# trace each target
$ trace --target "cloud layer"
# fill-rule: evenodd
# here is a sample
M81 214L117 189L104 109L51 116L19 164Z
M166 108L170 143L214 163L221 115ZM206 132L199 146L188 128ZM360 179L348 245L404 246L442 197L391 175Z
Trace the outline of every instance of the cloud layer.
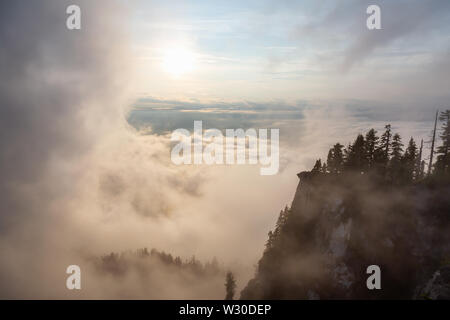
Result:
M143 123L152 127L154 134L143 135L127 123L125 115L135 98L130 89L135 86L129 32L128 8L111 1L79 1L83 16L82 31L70 31L65 28L65 10L70 1L7 1L0 4L0 98L0 270L0 298L60 298L119 297L121 284L132 290L136 279L127 284L96 280L88 263L89 258L113 251L122 251L144 247L154 247L185 257L195 255L201 259L217 258L236 271L240 287L252 275L254 264L261 253L267 232L273 227L278 211L291 201L297 183L296 172L310 168L317 157L324 156L329 146L338 139L344 144L358 132L372 125L381 129L387 116L366 118L337 103L300 103L293 105L284 102L261 105L246 102L234 109L225 104L216 106L216 114L249 111L259 114L256 118L222 120L219 115L215 120L223 125L250 125L281 128L281 174L271 177L260 177L258 167L242 166L229 167L225 166L212 167L176 166L170 163L170 142L167 133L173 127L150 121ZM66 266L79 263L92 291L70 292L65 288ZM406 134L424 134L426 127L423 122L397 122L393 126ZM181 105L180 101L151 100L152 104ZM223 289L221 284L210 296L220 297ZM176 115L184 126L186 110ZM173 287L173 297L177 299L180 288ZM201 297L202 292L192 292L192 297Z

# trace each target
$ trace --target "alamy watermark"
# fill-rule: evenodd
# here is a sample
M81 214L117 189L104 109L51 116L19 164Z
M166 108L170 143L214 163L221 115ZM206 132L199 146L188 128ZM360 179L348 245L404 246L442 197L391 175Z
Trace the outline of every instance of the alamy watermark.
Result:
M369 30L380 30L381 28L381 10L379 6L377 5L371 5L367 7L366 12L369 16L366 21L366 25Z
M72 30L81 30L81 8L77 5L69 5L66 9L66 14L69 15L66 20L66 25L67 29ZM381 8L377 5L369 5L366 10L366 12L369 16L366 21L366 25L369 30L381 30Z
M66 279L66 285L67 289L72 290L76 289L77 290L81 290L81 270L79 266L77 265L69 265L66 270L66 273L71 275Z
M206 165L236 164L240 165L245 164L255 165L259 163L261 165L260 172L261 175L274 175L278 173L279 167L279 129L270 129L270 139L268 135L268 129L261 129L257 130L252 128L246 130L242 129L225 129L225 137L219 129L208 129L204 131L202 121L194 121L194 131L192 135L187 129L177 129L172 133L171 142L179 142L172 148L171 155L171 159L173 163L177 165L186 164L208 164Z
M366 279L366 285L369 290L373 290L375 289L380 290L381 288L381 270L379 266L377 265L371 265L367 267L366 272L366 273L371 275Z
M66 8L66 14L69 15L66 20L66 26L68 30L80 30L81 28L81 8L77 5L71 5Z

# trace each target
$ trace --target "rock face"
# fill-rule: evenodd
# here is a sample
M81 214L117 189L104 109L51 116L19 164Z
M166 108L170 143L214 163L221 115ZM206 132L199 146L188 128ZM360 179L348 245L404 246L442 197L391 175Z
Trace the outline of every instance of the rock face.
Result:
M420 299L445 300L450 300L450 266L444 266L435 272L431 278L424 287L418 289L415 298Z
M376 183L369 175L353 174L344 175L303 172L298 175L300 180L291 208L281 214L275 230L270 233L266 249L258 265L255 276L241 293L241 299L377 299L448 298L449 267L444 267L450 256L450 190L448 186L431 186L424 183L402 187ZM381 289L368 290L366 283L369 276L366 272L369 265L378 265L381 270Z

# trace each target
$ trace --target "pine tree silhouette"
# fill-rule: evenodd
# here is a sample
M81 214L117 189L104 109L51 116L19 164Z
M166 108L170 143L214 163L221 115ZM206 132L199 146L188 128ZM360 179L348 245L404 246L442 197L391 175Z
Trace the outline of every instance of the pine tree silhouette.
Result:
M235 292L236 286L236 282L234 276L232 272L227 272L226 277L226 281L225 285L226 289L226 293L225 300L233 300Z
M378 147L378 141L379 139L376 134L378 132L372 128L367 133L365 137L365 146L366 156L368 168L372 168L374 166L375 158L375 152Z
M439 120L443 122L442 124L440 137L442 140L442 145L437 148L437 160L435 165L435 169L440 173L445 174L449 174L450 161L450 157L449 153L450 149L450 110L446 110L442 112L439 117Z
M329 151L327 159L327 171L331 173L340 173L342 170L343 165L344 161L343 152L343 147L340 143L336 143Z
M415 142L413 138L411 137L409 141L408 146L406 150L402 160L403 164L402 169L403 167L403 173L402 178L403 182L410 182L417 179L419 174L419 173L416 166L418 154L417 151L417 147Z
M362 172L366 171L367 167L367 163L365 147L365 141L363 135L359 134L356 139L354 143L350 146L346 153L346 165L348 168L362 173Z
M389 162L389 176L391 180L391 182L399 183L401 179L402 175L402 163L403 143L401 142L401 138L399 134L397 133L393 135L392 140L392 145L391 158Z

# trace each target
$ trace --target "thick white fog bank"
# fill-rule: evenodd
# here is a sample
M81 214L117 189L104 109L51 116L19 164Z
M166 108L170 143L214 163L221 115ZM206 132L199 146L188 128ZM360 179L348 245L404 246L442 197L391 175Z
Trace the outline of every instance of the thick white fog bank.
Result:
M224 292L221 279L188 288L181 286L163 266L156 265L147 285L156 287L155 291L142 290L140 280L133 273L119 281L96 275L91 259L113 251L118 252L146 247L160 249L185 258L195 255L198 259L209 260L215 256L226 268L235 271L240 289L254 272L254 267L263 250L268 231L273 227L279 211L292 200L298 180L296 172L310 169L317 157L325 157L329 147L338 141L346 145L358 133L372 126L381 131L385 121L364 121L340 107L320 106L305 111L300 130L296 131L296 124L289 121L274 123L283 138L280 147L280 172L273 176L260 176L258 166L176 166L170 162L170 135L142 135L126 122L125 114L136 97L133 89L134 69L128 31L128 8L111 1L78 1L83 10L82 30L70 31L65 28L65 10L70 1L47 1L9 1L0 5L0 98L0 256L0 298L220 298ZM406 122L394 121L391 125L408 139L410 135L425 135L429 128L422 122ZM82 272L82 291L66 290L66 267L73 264L80 265Z

